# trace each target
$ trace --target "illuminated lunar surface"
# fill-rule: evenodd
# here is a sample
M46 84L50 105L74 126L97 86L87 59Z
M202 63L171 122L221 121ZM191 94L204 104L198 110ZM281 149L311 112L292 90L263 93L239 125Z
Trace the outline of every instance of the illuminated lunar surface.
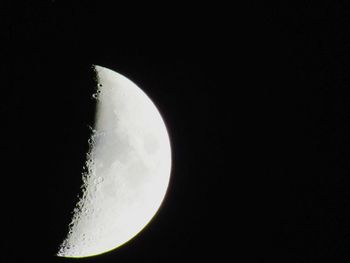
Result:
M120 246L134 237L148 224L159 208L164 198L169 182L171 166L171 152L168 134L160 113L147 95L131 81L122 75L101 66L94 66L98 82L97 92L94 96L97 101L95 124L90 141L90 149L87 155L86 168L83 174L83 183L81 197L73 213L73 217L69 227L69 232L59 249L57 255L64 257L85 257L92 256L107 252Z

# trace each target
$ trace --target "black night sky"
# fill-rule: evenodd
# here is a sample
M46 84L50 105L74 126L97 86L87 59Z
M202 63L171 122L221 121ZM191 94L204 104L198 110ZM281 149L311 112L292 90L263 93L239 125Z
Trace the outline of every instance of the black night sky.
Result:
M100 2L56 1L0 3L1 52L0 57L1 93L1 220L1 262L74 262L78 260L53 257L65 235L81 187L81 175L95 110L94 102L91 97L94 91L92 64L104 66L125 75L141 87L158 106L169 130L172 145L173 167L168 193L158 214L141 234L120 248L99 257L83 259L82 262L226 262L348 262L350 257L350 5L342 1L283 1L276 3L261 1L245 1L247 7L225 6L215 3L193 5L176 3L142 5L136 2L107 4Z
M97 64L114 70L130 78L144 90L160 109L170 133L173 153L173 171L168 193L160 211L148 227L136 238L117 250L99 257L83 259L83 262L176 262L185 260L222 259L224 230L223 217L228 213L219 190L225 176L223 147L229 134L230 124L228 106L224 101L229 92L219 83L222 51L218 48L223 44L222 33L204 12L184 6L140 6L137 2L127 6L117 3L108 6L98 2L94 4L68 3L61 1L40 1L36 3L18 2L0 6L1 28L1 124L2 208L1 262L73 262L73 259L57 258L53 256L67 232L72 210L80 192L82 168L85 160L90 132L88 126L93 124L95 105L91 97L95 90L91 65Z
M245 79L243 86L246 105L244 116L246 132L245 139L248 158L242 190L243 219L247 219L244 246L247 258L255 258L251 262L348 262L350 258L350 125L350 6L343 1L281 1L277 3L259 3L255 2L251 4L243 28L243 42L245 46L241 52L245 54L243 75Z

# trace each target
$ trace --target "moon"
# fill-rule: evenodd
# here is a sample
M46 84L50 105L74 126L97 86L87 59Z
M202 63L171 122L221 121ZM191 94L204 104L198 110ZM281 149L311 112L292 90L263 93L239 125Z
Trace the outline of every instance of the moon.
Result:
M94 66L97 80L97 91L93 96L97 101L95 122L89 142L90 148L87 154L86 164L82 173L83 182L82 192L74 210L68 233L58 250L57 256L78 258L98 255L114 249L122 245L137 235L152 219L160 207L168 187L171 170L171 150L169 136L163 120L157 108L148 96L134 83L123 75L101 66Z

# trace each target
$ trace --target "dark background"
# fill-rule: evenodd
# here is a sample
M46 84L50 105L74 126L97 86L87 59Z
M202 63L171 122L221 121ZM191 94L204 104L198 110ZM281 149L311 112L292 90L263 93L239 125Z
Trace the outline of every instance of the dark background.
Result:
M108 5L104 3L89 4L76 2L67 4L62 1L41 1L34 3L18 2L7 5L2 3L0 9L1 59L1 145L1 215L3 223L1 233L1 262L72 262L76 260L54 257L59 245L67 234L68 224L80 190L82 169L88 147L90 132L88 125L92 126L95 108L94 101L91 97L95 90L91 65L97 64L114 70L130 78L146 92L160 109L170 133L173 155L173 166L170 186L161 210L150 224L138 237L116 250L95 258L82 259L83 262L176 262L184 260L218 260L224 258L226 229L225 219L231 208L224 201L221 186L231 172L223 168L227 153L223 151L231 128L229 105L230 85L223 86L220 81L225 60L224 37L230 33L220 25L225 18L212 18L217 10L202 5L194 8L172 4L167 6L133 3L128 7L119 3Z
M244 30L244 54L246 54L246 67L244 71L247 103L245 113L247 132L248 157L247 174L248 182L244 180L246 188L242 199L246 212L243 218L249 218L249 223L244 224L247 235L245 246L247 253L248 262L348 262L350 258L350 83L350 5L344 1L283 1L273 3L251 2Z
M350 255L350 57L350 5L343 1L283 1L279 3L251 1L243 8L210 3L193 5L176 3L141 5L137 3L108 5L100 2L95 4L65 3L58 1L4 5L0 8L1 26L1 140L2 249L1 258L3 262L25 262L29 260L48 262L71 262L76 260L52 257L66 233L81 182L81 171L85 158L90 131L87 126L93 122L94 106L91 96L94 91L92 63L123 73L141 87L159 107L170 133L173 153L173 171L168 193L161 209L149 226L133 240L116 250L99 257L81 260L85 262L176 262L180 261L297 262L348 262Z

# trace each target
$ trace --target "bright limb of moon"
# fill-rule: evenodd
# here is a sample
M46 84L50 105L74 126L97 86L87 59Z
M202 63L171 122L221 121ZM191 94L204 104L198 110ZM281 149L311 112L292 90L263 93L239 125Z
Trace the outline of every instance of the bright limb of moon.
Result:
M124 244L138 234L150 221L156 213L164 198L169 183L171 167L171 152L169 138L166 127L160 114L156 107L147 95L131 81L122 75L101 66L94 66L98 82L97 92L94 96L97 100L97 109L94 129L90 141L90 150L87 155L86 169L83 173L83 193L73 213L73 217L69 227L69 232L59 249L57 256L68 257L85 257L92 256L107 252Z

